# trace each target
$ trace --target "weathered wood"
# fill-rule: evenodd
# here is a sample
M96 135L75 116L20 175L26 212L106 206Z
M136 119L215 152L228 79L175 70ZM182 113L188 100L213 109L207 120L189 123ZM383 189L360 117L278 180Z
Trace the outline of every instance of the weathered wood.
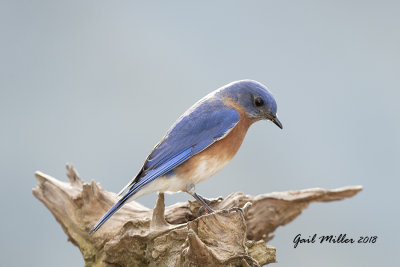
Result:
M210 206L216 210L222 210L212 214L197 217L200 205L195 200L164 207L164 195L160 193L154 211L136 202L130 202L118 212L94 235L89 236L89 230L97 221L118 199L117 195L106 191L93 181L89 184L82 181L74 167L67 165L67 173L70 183L62 182L41 172L35 172L40 185L33 189L33 193L52 213L67 235L69 240L81 250L86 266L259 266L275 262L275 248L264 243L272 238L271 234L278 226L287 224L295 218L312 202L322 202L340 200L353 196L362 190L362 186L345 187L334 190L312 189L259 195L255 197L234 192L225 198L212 199ZM222 212L232 207L243 207L241 211Z

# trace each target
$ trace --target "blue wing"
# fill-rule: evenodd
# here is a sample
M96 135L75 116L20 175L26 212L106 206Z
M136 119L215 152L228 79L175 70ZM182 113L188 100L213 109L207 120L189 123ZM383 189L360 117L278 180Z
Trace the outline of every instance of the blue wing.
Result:
M154 148L144 163L144 164L137 176L120 191L119 196L128 188L137 183L153 170L158 168L175 156L189 148L193 149L189 152L187 152L189 157L184 160L180 164L222 138L236 125L240 118L236 110L227 107L221 100L210 99L205 101L200 101L183 114L171 127L163 138ZM174 168L170 168L161 175L163 175L172 170Z
M171 128L160 142L153 150L146 160L143 167L143 173L137 178L137 182L142 177L146 175L148 171L156 168L168 160L175 155L192 146L191 156L195 155L226 135L237 123L240 118L236 110L232 109L226 109L222 102L218 103L204 103L194 110L189 110L190 112L180 118Z
M197 154L215 142L223 138L238 122L240 118L236 110L226 107L223 101L207 99L197 103L179 118L170 129L165 136L155 147L146 160L141 170L135 178L122 190L120 194L124 192L129 186L129 190L122 197L103 217L93 228L90 232L92 233L99 229L111 216L125 204L127 200L137 192L144 186L155 179L166 174L193 156Z
M123 197L103 216L90 231L89 234L97 231L106 221L126 203L128 199L141 189L144 186L156 178L161 176L167 172L172 168L173 169L184 161L188 159L192 148L188 148L188 149L179 154L172 158L167 162L163 164L158 168L148 172L148 175L142 179L137 183L135 183Z

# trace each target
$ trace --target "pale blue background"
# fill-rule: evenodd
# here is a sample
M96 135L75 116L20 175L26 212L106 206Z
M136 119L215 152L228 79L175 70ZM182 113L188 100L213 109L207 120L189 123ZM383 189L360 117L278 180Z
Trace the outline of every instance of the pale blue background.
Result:
M364 185L364 191L354 198L342 202L314 204L292 223L277 230L276 237L269 243L277 247L278 266L395 266L399 250L399 217L400 86L400 6L397 1L214 1L193 3L164 1L152 4L125 1L0 1L0 138L1 198L0 253L2 266L83 266L83 261L78 249L68 242L61 228L46 208L32 196L31 189L37 184L33 171L39 170L65 180L64 164L71 161L87 181L95 178L106 190L119 191L138 170L148 153L178 116L197 100L211 91L231 81L246 78L255 79L269 86L277 99L279 116L284 126L283 132L271 123L258 123L251 128L239 153L228 166L214 177L198 186L198 191L205 196L225 196L236 190L251 194L318 187L333 188L349 185ZM379 235L377 244L303 245L294 250L292 240L298 234L346 234L355 238L361 235ZM168 204L189 199L184 193L166 197ZM155 200L155 194L138 200L151 208Z

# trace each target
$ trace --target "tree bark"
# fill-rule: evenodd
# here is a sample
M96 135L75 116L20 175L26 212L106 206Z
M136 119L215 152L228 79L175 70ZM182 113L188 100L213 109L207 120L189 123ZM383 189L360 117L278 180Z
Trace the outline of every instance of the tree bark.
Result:
M129 202L119 211L97 232L91 236L87 233L97 221L118 199L117 195L106 191L93 181L89 184L82 181L73 166L67 165L67 175L70 181L66 183L38 171L35 175L39 182L38 186L33 189L33 193L52 213L67 235L69 240L81 250L86 266L105 266L109 267L134 266L262 266L276 261L275 249L265 243L274 237L270 234L279 226L287 224L299 215L312 202L323 202L339 200L353 196L362 190L361 186L345 187L333 190L313 189L264 194L253 197L239 192L231 194L225 198L212 199L210 206L218 212L198 217L200 205L195 200L184 203L177 203L168 207L164 207L164 195L160 193L153 211L136 202ZM223 211L233 207L240 207L242 210Z

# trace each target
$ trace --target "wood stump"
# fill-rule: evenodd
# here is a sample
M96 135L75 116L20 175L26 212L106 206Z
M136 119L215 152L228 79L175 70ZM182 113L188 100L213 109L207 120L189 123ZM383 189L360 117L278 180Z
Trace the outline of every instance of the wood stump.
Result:
M97 232L90 237L89 232L91 228L118 199L116 194L105 191L96 182L86 183L81 179L73 166L67 165L67 176L71 182L63 182L41 172L35 172L40 185L33 189L33 193L52 213L61 226L71 242L79 248L85 260L85 266L127 267L132 266L262 266L276 261L275 249L265 243L273 238L272 234L277 227L288 223L297 217L312 202L325 202L339 200L353 196L362 190L361 186L345 187L333 190L313 189L264 194L256 196L245 195L239 192L231 194L225 198L212 199L210 206L218 212L198 217L200 204L195 201L189 201L185 203L177 203L168 207L164 207L164 195L160 193L153 211L136 202L130 202L119 211ZM222 211L234 207L239 207L243 210L227 212Z

